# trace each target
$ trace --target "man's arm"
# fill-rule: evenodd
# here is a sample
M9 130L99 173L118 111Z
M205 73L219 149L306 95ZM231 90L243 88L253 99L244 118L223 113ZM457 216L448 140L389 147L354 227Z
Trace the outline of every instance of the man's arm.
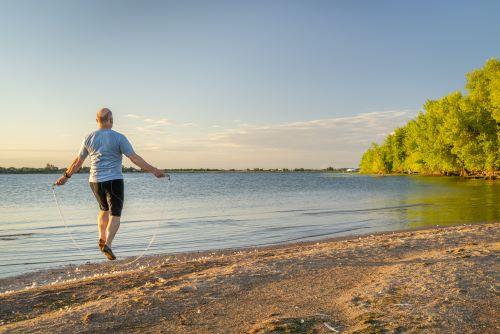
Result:
M79 156L71 163L71 164L67 169L64 175L59 178L56 182L55 184L58 185L64 185L73 174L77 172L81 167L85 159Z
M165 177L165 175L164 171L160 170L146 162L144 159L137 154L135 152L128 156L128 157L132 162L143 170L144 170L153 174L158 178Z

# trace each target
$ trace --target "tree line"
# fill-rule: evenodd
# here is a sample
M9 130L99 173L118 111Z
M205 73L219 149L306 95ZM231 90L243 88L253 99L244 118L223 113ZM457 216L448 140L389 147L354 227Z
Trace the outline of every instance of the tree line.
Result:
M329 168L319 169L295 168L291 169L287 168L275 169L251 168L241 169L227 169L205 168L191 168L169 169L164 169L165 172L193 173L202 172L286 172L320 172L343 173L351 173L358 172L358 169L348 168L341 168L327 167ZM12 167L0 167L0 174L51 174L64 173L66 169L55 166L53 164L47 163L45 167L41 168L27 167L22 167L18 168ZM122 172L127 173L143 173L143 170L132 167L128 167L122 166ZM90 167L84 166L77 172L82 173L89 173Z
M429 100L425 103L421 112L404 126L396 129L385 140L380 146L375 143L363 154L360 164L361 173L379 174L394 173L416 173L430 175L480 175L493 178L500 168L500 59L493 58L487 61L483 68L472 71L466 75L466 89L467 93L463 94L459 91L452 93L437 100Z

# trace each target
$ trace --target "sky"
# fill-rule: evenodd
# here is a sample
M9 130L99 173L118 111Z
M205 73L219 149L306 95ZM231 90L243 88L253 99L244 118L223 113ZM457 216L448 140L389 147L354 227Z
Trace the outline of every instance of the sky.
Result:
M356 167L365 149L373 142L380 142L396 127L404 124L418 113L427 99L433 99L464 88L465 73L482 66L487 59L500 56L500 1L153 1L10 1L0 0L0 167L42 167L48 162L64 168L73 160L84 137L96 128L95 112L106 106L114 112L115 130L127 136L138 154L159 168L295 168Z

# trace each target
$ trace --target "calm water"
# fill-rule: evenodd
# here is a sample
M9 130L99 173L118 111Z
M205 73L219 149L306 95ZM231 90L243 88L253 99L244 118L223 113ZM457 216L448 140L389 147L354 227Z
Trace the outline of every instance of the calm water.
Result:
M156 240L148 254L262 245L353 234L362 234L428 225L448 225L462 223L480 223L500 220L500 208L497 204L500 197L500 182L454 178L393 176L379 177L339 174L303 173L199 173L195 174L173 174L168 192L166 182L145 174L125 174L126 195L122 225L113 245L115 253L120 258L137 255L149 242L151 236L156 232ZM75 175L68 184L56 190L66 219L81 251L75 247L59 216L50 187L57 175L0 175L0 278L38 269L73 263L105 260L97 247L97 229L95 218L98 209L86 179L88 175Z

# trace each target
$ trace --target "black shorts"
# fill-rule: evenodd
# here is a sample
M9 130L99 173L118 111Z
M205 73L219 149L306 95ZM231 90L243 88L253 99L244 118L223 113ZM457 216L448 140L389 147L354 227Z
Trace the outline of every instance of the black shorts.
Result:
M123 207L124 199L124 184L123 179L117 179L101 182L89 182L90 186L99 205L101 211L111 211L111 216L121 216L121 212Z

